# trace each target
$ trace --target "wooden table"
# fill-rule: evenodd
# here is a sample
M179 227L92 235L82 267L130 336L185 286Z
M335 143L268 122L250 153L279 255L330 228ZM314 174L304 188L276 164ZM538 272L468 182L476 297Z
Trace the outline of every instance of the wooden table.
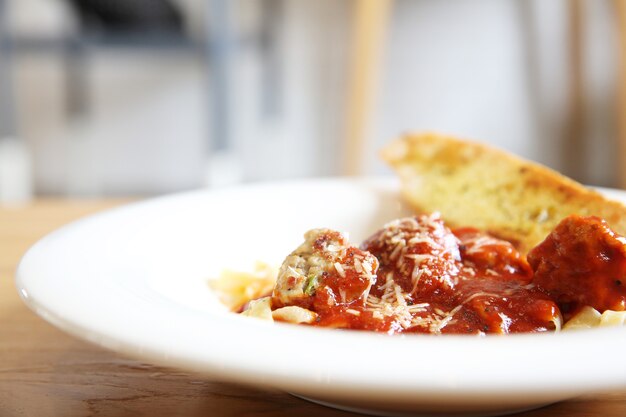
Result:
M45 234L76 218L123 203L119 200L93 201L41 200L19 208L0 208L0 417L21 416L45 417L50 416L210 416L347 416L354 415L310 403L270 388L252 388L212 381L204 376L142 363L89 344L69 336L48 324L28 310L18 297L13 282L14 272L19 259L28 247ZM527 417L556 416L587 416L626 417L626 392L584 397L518 415Z

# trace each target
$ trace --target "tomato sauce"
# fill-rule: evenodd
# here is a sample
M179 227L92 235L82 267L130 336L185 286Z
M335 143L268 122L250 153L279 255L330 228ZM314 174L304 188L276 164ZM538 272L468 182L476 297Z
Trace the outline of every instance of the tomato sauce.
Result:
M597 217L585 217L572 215L562 221L544 241L528 253L528 261L534 272L533 282L558 303L566 320L584 306L590 306L602 312L606 310L622 311L626 309L626 239L613 232L605 221Z
M554 331L580 308L589 305L601 311L626 309L626 240L612 232L605 222L595 217L569 216L539 245L528 254L528 260L509 242L492 237L473 228L448 229L438 216L419 216L392 222L366 240L359 248L350 248L335 262L345 266L325 271L320 278L321 284L311 296L310 309L318 314L313 325L329 327L378 331L390 333L480 334ZM350 269L352 262L370 254L376 256L378 269L369 288L358 268ZM348 292L351 302L342 302Z

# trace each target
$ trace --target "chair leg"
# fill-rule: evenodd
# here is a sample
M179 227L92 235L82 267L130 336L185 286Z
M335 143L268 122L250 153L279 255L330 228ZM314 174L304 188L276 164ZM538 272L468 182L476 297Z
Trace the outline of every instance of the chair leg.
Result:
M392 0L354 0L354 9L352 41L350 50L351 56L348 78L348 92L345 112L346 118L346 123L343 154L343 173L347 175L358 175L363 173L364 168L367 133L372 117L372 111L375 101L377 74L380 64L389 15L392 4Z
M16 129L13 88L12 76L13 54L12 48L7 30L7 26L6 0L0 0L0 141L5 137L14 137L16 134Z
M585 93L585 82L583 70L584 62L583 49L584 23L584 0L570 0L568 4L569 58L568 91L567 115L564 133L563 149L564 163L564 174L584 183L586 173L584 169L585 165L586 128L585 117L586 98Z
M617 163L618 171L618 183L621 188L626 188L626 0L614 0L617 20L618 34L619 61L618 82L618 94L616 106L617 111L618 153L618 159Z

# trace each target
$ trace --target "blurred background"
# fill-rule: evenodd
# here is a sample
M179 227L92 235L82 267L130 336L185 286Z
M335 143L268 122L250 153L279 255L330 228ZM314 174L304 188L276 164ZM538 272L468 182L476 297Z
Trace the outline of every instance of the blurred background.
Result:
M283 178L336 175L364 175L389 173L375 154L388 141L407 130L435 130L481 140L545 164L591 185L626 186L626 0L469 0L463 1L403 0L0 0L0 202L23 201L36 196L95 196L150 195L195 188Z

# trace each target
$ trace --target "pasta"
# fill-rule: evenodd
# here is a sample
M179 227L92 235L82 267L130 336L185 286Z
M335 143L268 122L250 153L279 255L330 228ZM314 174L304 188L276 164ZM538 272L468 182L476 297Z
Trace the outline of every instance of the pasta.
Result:
M237 311L242 309L247 302L269 294L273 289L275 282L276 270L267 264L262 262L257 262L253 270L248 272L229 270L224 270L217 279L210 280L209 285L215 292L222 303L232 310Z
M565 324L563 330L568 330L587 329L597 327L624 325L626 322L626 311L619 311L607 310L602 313L590 306L585 306Z
M236 285L228 286L226 291L230 292L228 299L241 300L245 299L249 301L245 309L241 314L245 316L258 318L263 320L272 321L276 320L296 324L312 324L318 315L310 310L295 306L283 307L272 311L269 295L256 300L248 298L250 292L245 290L244 286L256 280L261 281L252 287L267 288L267 284L270 279L274 282L274 278L267 276L260 276L254 273L230 271L221 278L227 280L232 279L241 281ZM606 310L603 314L589 306L585 306L561 327L561 320L555 320L555 330L569 331L608 326L626 325L626 311L620 311Z
M437 214L396 220L389 223L358 247L351 245L342 233L326 229L317 229L307 232L304 243L291 253L277 272L266 264L258 263L253 272L226 271L211 284L225 304L244 315L265 320L338 328L380 331L391 334L405 332L428 333L461 333L472 334L559 331L626 324L626 311L619 311L625 300L619 269L626 261L626 240L616 235L598 218L569 216L539 245L528 254L528 263L510 243L469 228L449 230ZM569 258L569 247L575 248L574 258Z

